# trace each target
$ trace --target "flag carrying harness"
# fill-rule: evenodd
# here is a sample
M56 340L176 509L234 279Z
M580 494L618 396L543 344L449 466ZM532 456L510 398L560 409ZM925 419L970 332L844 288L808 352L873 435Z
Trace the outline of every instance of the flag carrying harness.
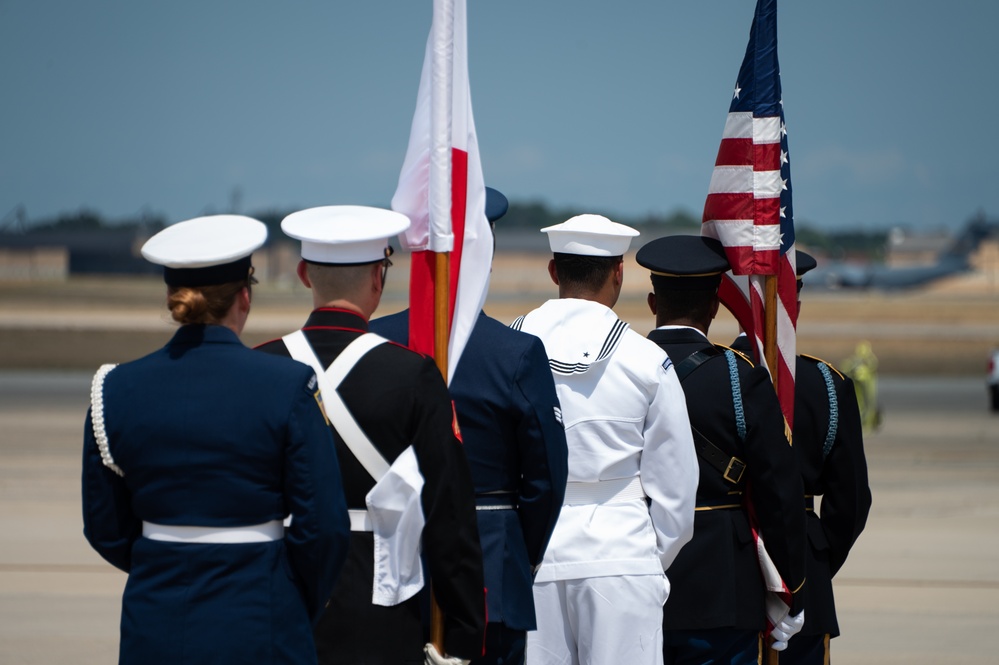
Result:
M679 363L674 364L680 384L695 370L712 358L724 356L728 365L737 430L740 442L744 442L747 433L744 408L735 355L734 351L727 349L723 351L714 345L690 355ZM697 454L720 472L725 480L736 485L741 482L746 466L742 460L723 451L702 433L691 424Z
M282 338L292 358L308 365L315 371L327 415L337 433L353 455L376 482L365 498L366 510L350 509L351 531L373 532L374 554L372 604L392 607L412 597L425 585L420 555L422 533L425 523L421 502L421 494L424 482L413 447L409 445L391 464L378 450L351 414L339 393L339 386L353 368L366 354L388 340L368 332L356 338L337 356L328 369L324 369L301 329Z

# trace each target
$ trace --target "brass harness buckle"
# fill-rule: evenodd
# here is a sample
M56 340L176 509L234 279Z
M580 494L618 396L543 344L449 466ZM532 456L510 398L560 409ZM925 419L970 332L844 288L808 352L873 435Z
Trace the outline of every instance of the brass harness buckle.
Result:
M745 463L736 457L732 457L729 462L723 475L724 479L731 483L736 484L740 482L746 467Z

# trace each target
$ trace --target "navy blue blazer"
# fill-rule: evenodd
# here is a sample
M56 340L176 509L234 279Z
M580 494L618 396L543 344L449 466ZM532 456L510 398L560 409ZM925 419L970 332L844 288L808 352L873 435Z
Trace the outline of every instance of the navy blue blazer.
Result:
M478 525L483 554L489 622L499 622L515 630L532 630L536 628L533 594L533 569L540 564L561 508L567 476L567 449L564 429L556 412L558 401L544 346L538 338L509 328L481 312L449 385L476 492ZM398 343L408 343L408 310L371 321L370 330ZM516 510L488 510L503 505L514 505Z
M103 411L109 451L123 478L102 463L89 413L84 430L82 497L85 538L104 559L129 574L123 597L120 663L315 663L311 624L318 619L346 555L350 525L332 436L316 397L317 389L312 369L293 361L252 352L227 327L191 325L181 327L163 349L112 370L103 383ZM142 521L175 526L236 527L283 519L290 514L293 519L282 540L235 544L200 544L165 542L142 537Z

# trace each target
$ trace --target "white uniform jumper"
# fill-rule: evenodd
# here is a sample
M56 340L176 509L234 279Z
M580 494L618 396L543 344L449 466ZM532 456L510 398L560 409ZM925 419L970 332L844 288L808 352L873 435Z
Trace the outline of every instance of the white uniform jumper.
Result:
M528 634L527 661L533 663L655 664L662 662L662 609L670 586L663 573L692 534L698 471L684 395L666 352L630 329L608 307L583 299L550 300L512 325L540 337L547 350L561 406L569 452L567 497L534 584L539 630Z

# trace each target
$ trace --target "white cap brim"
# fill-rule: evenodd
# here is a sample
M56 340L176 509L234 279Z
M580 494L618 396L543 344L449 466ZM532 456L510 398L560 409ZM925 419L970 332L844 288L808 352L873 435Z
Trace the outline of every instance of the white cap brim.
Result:
M191 219L174 224L157 233L146 242L140 250L143 257L150 262L170 268L188 269L209 267L226 264L249 256L267 241L267 227L258 220L238 215L214 215Z
M287 216L281 223L282 231L291 238L301 241L301 257L308 261L333 264L356 264L374 262L384 258L388 239L405 231L411 225L407 215L386 209L363 206L325 206L303 210Z

